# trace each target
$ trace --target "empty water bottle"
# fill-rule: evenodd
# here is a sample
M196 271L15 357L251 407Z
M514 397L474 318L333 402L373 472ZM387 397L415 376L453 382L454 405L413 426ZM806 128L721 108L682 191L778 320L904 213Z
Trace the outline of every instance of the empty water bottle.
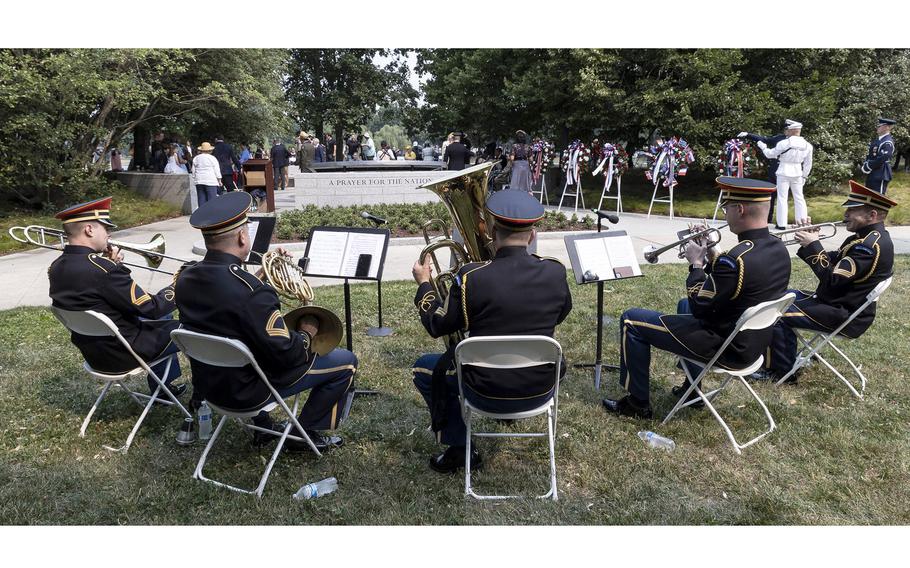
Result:
M301 487L292 497L296 500L308 500L317 498L335 491L337 487L337 480L333 476L314 483L307 484Z
M206 440L211 438L212 426L212 412L206 401L203 401L197 412L199 426L198 439Z
M675 449L675 442L669 438L663 437L651 431L638 431L638 437L647 443L649 447L664 449L668 451Z

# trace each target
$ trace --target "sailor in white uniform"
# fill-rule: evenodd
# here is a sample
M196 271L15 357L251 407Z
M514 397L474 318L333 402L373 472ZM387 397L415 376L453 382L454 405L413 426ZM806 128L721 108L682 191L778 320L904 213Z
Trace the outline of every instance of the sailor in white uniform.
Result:
M800 135L802 124L788 119L786 122L785 139L779 142L772 148L760 140L757 145L768 159L778 159L777 180L777 197L776 224L778 229L786 228L788 217L788 195L791 190L793 194L795 213L795 220L808 218L808 212L803 192L804 183L811 171L813 156L813 146Z

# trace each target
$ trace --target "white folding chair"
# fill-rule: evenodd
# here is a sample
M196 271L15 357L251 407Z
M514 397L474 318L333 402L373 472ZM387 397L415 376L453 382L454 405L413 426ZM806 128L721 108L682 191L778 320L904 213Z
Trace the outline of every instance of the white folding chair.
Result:
M562 349L558 342L548 336L484 336L465 339L456 347L455 358L461 407L467 431L465 455L465 495L480 499L503 499L520 497L516 495L495 496L491 495L480 495L474 492L471 483L470 460L472 437L547 437L549 445L550 473L550 488L548 492L537 497L558 500L556 480L555 442L558 402L558 388L562 355ZM555 364L553 396L538 407L519 412L498 413L479 409L464 397L463 366L471 366L496 369L520 369L545 364ZM531 418L545 413L547 417L547 432L525 433L472 432L472 415L496 419L511 420Z
M856 365L838 346L834 344L833 339L850 323L870 305L877 302L879 298L892 283L893 276L879 283L873 290L869 292L864 303L856 310L837 328L831 332L793 328L802 345L796 357L793 367L776 384L781 385L797 371L808 364L814 357L828 368L847 386L854 395L861 399L863 398L867 380L861 369L861 365ZM830 346L852 369L860 381L859 390L839 371L818 352L826 346ZM803 333L810 333L814 334L807 340Z
M287 439L306 442L317 456L322 455L299 423L297 417L299 409L299 393L293 397L293 408L289 408L283 399L272 385L245 344L239 340L195 332L183 329L171 331L171 338L185 354L192 359L214 366L223 367L243 367L249 365L254 369L271 393L274 400L252 410L246 411L238 411L222 407L208 401L209 406L222 416L202 454L194 471L193 478L242 493L251 494L261 497L272 469ZM215 443L227 418L232 418L248 429L280 437L276 447L255 490L247 490L205 477L203 471L208 455ZM288 423L281 433L244 422L244 420L253 418L262 411L268 412L280 406L288 418ZM290 434L291 427L296 427L300 436Z
M104 387L82 423L79 436L84 438L87 427L93 415L112 385L120 386L138 405L143 406L143 400L147 401L140 415L127 438L126 443L118 449L107 445L102 446L107 450L126 453L149 411L152 405L156 402L168 405L176 405L187 418L192 416L151 368L163 361L168 360L164 375L169 374L172 354L147 363L135 353L112 320L104 314L92 310L82 311L70 311L52 307L52 311L59 321L70 331L81 335L97 337L115 337L138 363L137 367L127 372L114 374L105 373L94 370L87 362L82 363L84 370L92 377L104 383ZM142 376L144 373L152 378L158 385L151 396L133 391L123 384L123 381ZM158 397L162 390L170 400Z
M755 443L775 430L776 424L766 405L744 378L758 370L764 361L764 357L760 355L751 365L742 369L729 369L716 365L718 358L741 331L765 329L773 325L795 299L795 294L789 293L778 299L765 302L749 308L742 314L733 330L711 359L706 363L680 356L678 358L689 382L689 387L663 421L665 425L680 409L702 401L720 424L733 446L737 454L741 454L742 449ZM770 425L767 431L742 444L737 441L730 428L717 411L711 400L729 384L734 378L738 378L762 409ZM727 375L719 387L707 393L701 391L700 384L709 372ZM697 377L692 378L688 364L704 367ZM699 398L688 399L693 390Z

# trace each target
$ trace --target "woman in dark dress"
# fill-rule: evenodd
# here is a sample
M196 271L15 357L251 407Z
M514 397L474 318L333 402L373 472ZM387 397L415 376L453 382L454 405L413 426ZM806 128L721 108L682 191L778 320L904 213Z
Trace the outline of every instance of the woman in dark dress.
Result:
M530 151L527 135L524 131L518 130L515 135L517 142L513 145L511 154L509 158L512 163L511 172L511 176L509 184L509 189L531 192L531 171L528 159Z

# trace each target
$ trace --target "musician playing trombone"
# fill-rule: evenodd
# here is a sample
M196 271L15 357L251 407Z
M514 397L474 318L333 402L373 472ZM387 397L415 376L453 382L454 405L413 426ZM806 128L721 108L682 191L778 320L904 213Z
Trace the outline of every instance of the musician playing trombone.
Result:
M174 353L168 377L163 376L167 361L152 368L167 385L182 374L176 356L177 348L170 340L170 331L180 326L170 315L175 310L175 295L173 285L168 285L155 294L146 293L132 278L130 269L121 264L123 257L119 249L108 245L109 231L117 226L110 219L111 196L73 206L60 212L55 217L61 220L67 242L62 254L49 267L50 296L55 307L72 311L92 310L108 315L135 352L147 362ZM136 367L136 362L115 337L90 337L72 333L71 340L92 368L103 373L123 373ZM186 384L168 386L176 397L186 391ZM149 391L154 392L158 384L149 378Z
M892 275L894 250L892 240L883 223L890 209L898 203L850 179L850 193L843 205L846 228L851 233L836 251L825 251L820 242L817 231L797 231L794 237L801 246L796 254L807 263L820 282L814 293L792 290L796 295L795 301L774 327L774 333L769 356L766 360L764 369L752 375L752 379L777 381L791 370L797 353L797 339L793 328L830 332L837 328L857 309L863 304L869 292L881 282ZM850 338L857 338L872 325L877 304L873 303L839 333ZM802 226L811 225L811 218L799 221ZM797 382L795 372L786 382Z
M652 418L649 366L652 346L667 351L705 362L710 359L732 331L738 319L747 308L763 302L779 298L785 294L790 274L790 259L784 244L769 233L766 221L772 192L777 188L768 182L744 178L722 177L717 180L722 190L722 204L730 230L740 240L730 251L720 254L708 251L709 243L690 241L686 244L685 255L690 264L686 285L687 297L680 302L675 315L666 315L656 311L634 308L625 311L620 318L620 386L630 394L620 399L604 399L602 403L607 412L641 418ZM740 332L719 359L718 364L736 368L746 367L764 352L771 340L771 329ZM683 385L672 388L674 396L683 396L689 387L687 378Z

